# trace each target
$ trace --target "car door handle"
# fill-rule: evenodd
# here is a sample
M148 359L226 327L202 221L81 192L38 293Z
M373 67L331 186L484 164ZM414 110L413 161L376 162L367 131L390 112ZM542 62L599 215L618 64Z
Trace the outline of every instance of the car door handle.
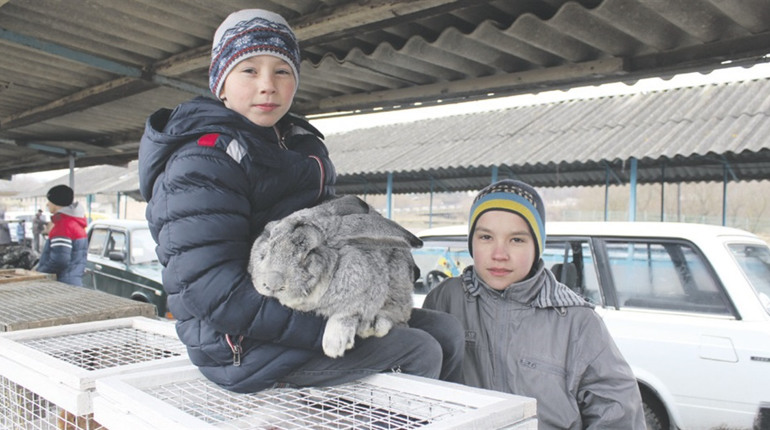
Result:
M97 270L102 270L102 265L100 264L95 264L94 267Z

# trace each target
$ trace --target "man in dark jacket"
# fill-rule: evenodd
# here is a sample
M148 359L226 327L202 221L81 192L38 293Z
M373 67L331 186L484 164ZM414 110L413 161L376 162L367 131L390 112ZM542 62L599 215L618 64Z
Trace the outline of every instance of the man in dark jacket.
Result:
M88 243L86 231L87 222L84 209L74 199L74 191L66 185L58 185L51 188L47 194L47 207L52 215L53 226L46 241L36 271L56 274L58 281L82 287L82 277L86 266Z
M281 16L264 10L253 9L234 12L221 24L214 37L209 85L217 100L199 97L170 110L163 108L149 117L139 149L140 189L148 204L146 214L155 241L170 309L176 319L178 336L187 345L190 358L206 377L228 390L250 393L276 385L329 385L392 369L429 377L457 378L462 357L462 332L458 321L446 314L417 310L409 324L421 329L398 327L383 337L356 340L355 347L336 360L323 355L321 344L325 322L322 317L285 308L276 299L260 295L252 284L247 268L252 243L268 222L313 205L334 194L335 172L320 133L305 120L288 113L299 82L299 50L294 34Z

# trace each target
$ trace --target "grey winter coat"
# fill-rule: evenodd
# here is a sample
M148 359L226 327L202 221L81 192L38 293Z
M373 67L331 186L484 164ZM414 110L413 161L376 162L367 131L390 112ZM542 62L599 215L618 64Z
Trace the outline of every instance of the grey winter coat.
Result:
M465 328L466 348L463 370L464 381L468 385L536 398L539 429L644 429L645 425L640 393L632 371L619 351L601 319L587 302L558 281L540 260L535 276L510 286L501 292L489 288L475 274L472 265L459 277L449 279L430 292L422 307L447 312L459 318Z

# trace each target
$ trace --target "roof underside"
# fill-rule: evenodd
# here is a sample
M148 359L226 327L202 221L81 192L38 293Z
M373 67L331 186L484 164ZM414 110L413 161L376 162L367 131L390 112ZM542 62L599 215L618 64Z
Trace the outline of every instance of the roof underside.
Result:
M293 110L302 114L341 114L460 101L611 82L632 83L641 78L694 71L706 72L728 65L749 65L766 61L764 55L770 51L770 3L765 0L530 0L526 1L440 0L328 0L288 1L126 0L110 2L41 0L0 1L0 176L69 167L69 154L75 154L77 167L102 164L124 165L137 157L138 143L146 117L159 107L171 107L195 95L208 94L207 77L211 37L220 21L232 11L250 6L273 10L285 16L299 37L303 57L300 85ZM488 182L488 168L478 173ZM603 176L589 179L603 184ZM552 186L555 179L542 178ZM645 160L640 160L641 176Z
M392 193L405 193L477 190L489 184L493 175L519 179L538 187L559 187L630 184L632 176L632 159L637 162L636 183L673 183L699 181L745 181L770 179L770 78L745 81L579 100L573 100L450 116L350 131L327 136L326 142L337 170L337 191L341 194L383 194L387 192L389 175L392 180ZM82 194L125 193L139 200L137 162L131 162L128 167L106 166L78 169L74 178L75 188ZM22 196L41 196L52 186L63 181L59 178L38 188L23 190Z

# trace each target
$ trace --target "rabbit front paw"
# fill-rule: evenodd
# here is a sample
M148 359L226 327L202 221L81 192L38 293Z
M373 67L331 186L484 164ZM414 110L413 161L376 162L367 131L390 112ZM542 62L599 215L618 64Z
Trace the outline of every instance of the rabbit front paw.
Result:
M382 337L386 335L390 331L394 324L390 318L377 315L375 319L373 326L374 330L374 335L378 337Z
M354 346L354 339L358 322L357 318L348 316L333 315L327 322L322 342L324 353L331 358L335 358L343 356L346 351Z

